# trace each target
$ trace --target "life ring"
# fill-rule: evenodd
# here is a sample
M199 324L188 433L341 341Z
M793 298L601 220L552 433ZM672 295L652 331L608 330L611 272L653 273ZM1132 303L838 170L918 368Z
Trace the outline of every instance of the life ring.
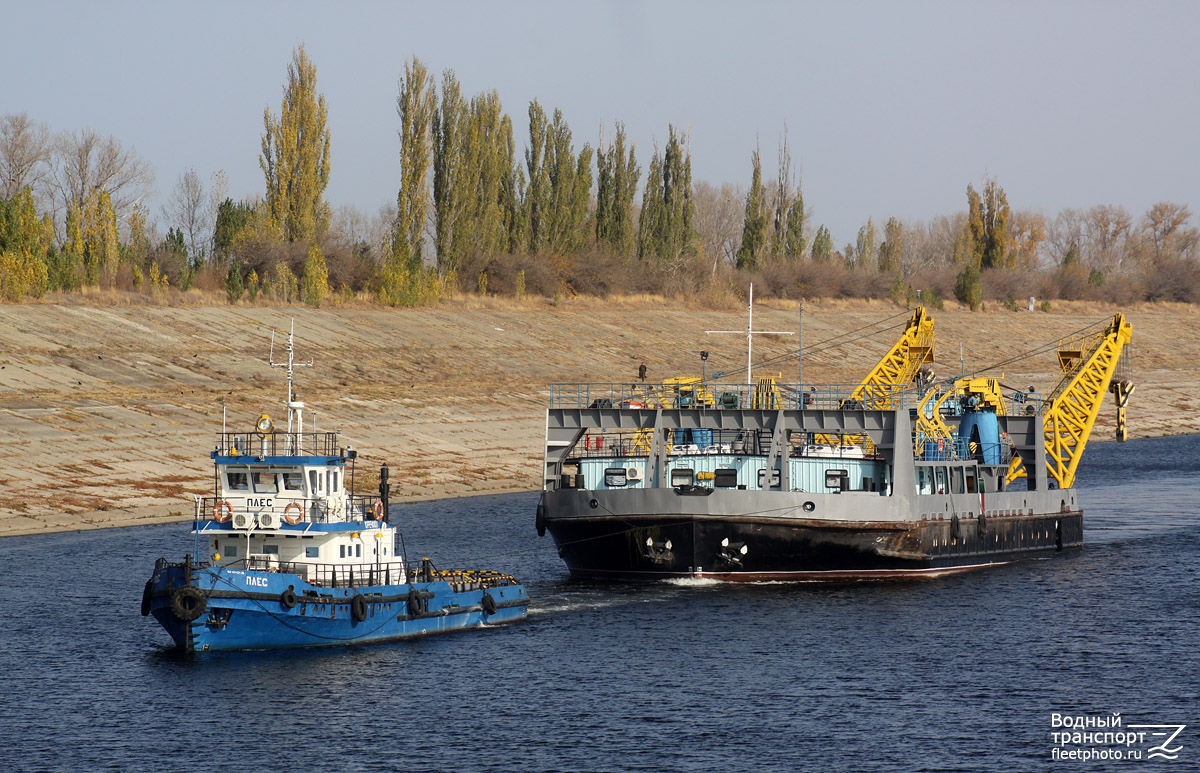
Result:
M176 618L182 621L189 622L193 621L200 617L206 610L207 600L203 592L194 585L185 585L172 592L171 599L171 609Z
M351 600L351 613L352 617L355 622L362 622L366 619L368 610L367 606L367 602L365 598L362 594L356 594Z
M298 502L290 502L285 508L283 515L283 519L287 524L295 525L301 522L304 516L303 506ZM295 508L295 515L291 515L293 508Z
M297 604L297 598L293 586L290 586L282 592L280 596L280 604L286 609L293 609Z
M372 510L373 516L376 521L382 520L383 511L383 507L382 502L377 500L374 504Z
M227 522L233 517L233 510L232 506L228 500L222 500L214 504L213 513L213 518L216 522L223 523Z
M497 611L498 608L497 603L494 598L488 593L484 591L481 601L481 605L484 611L489 615L494 615Z
M148 616L151 610L151 606L153 589L153 580L148 580L145 585L141 603L141 612L142 616Z

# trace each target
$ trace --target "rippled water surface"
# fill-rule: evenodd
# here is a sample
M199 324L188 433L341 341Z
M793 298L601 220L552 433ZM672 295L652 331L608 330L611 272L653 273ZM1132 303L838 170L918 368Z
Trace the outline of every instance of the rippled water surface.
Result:
M140 594L156 557L179 558L193 547L187 524L0 539L0 770L390 771L395 770L763 771L922 770L1154 769L1157 764L1053 762L1051 714L1122 714L1124 722L1185 723L1180 759L1163 768L1200 770L1200 436L1091 445L1078 481L1085 512L1086 548L1080 553L951 578L899 584L735 586L688 582L627 586L572 582L548 538L538 539L532 525L536 494L494 496L397 507L412 558L428 555L439 565L509 570L525 582L534 601L528 622L393 644L308 652L221 654L186 660L167 650L167 634L139 612Z

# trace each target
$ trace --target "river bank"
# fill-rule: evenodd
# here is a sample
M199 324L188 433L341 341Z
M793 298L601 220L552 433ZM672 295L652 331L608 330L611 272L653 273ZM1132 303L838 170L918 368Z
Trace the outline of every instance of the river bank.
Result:
M684 304L650 299L518 305L467 299L430 309L114 306L45 303L0 306L0 450L9 462L0 477L0 536L191 519L192 497L210 490L210 449L224 413L229 427L249 427L261 412L283 417L284 374L267 363L272 330L285 331L295 319L298 358L314 366L297 370L297 390L323 429L341 429L343 442L360 450L360 473L389 462L395 502L539 488L547 386L553 382L632 382L644 361L650 381L700 373L699 350L709 350L708 373L728 372L727 382L744 378L744 337L704 335L706 330L744 330L745 310L691 311ZM1129 408L1131 438L1200 431L1200 311L1194 306L1163 304L1128 309L1135 343L1128 355L1138 387ZM1055 303L1051 312L933 310L937 334L936 372L957 375L961 356L968 370L1002 362L1112 315L1115 310L1088 304ZM851 384L861 379L899 335L896 329L815 352L804 360L804 382ZM806 302L802 336L806 347L885 318L899 325L909 312L885 302ZM1002 368L1005 384L1049 390L1058 376L1053 349ZM798 303L768 302L756 305L755 328L794 331L800 322ZM757 336L755 362L794 350L796 337ZM1116 409L1104 406L1092 439L1111 438ZM797 379L794 357L772 366L789 383Z

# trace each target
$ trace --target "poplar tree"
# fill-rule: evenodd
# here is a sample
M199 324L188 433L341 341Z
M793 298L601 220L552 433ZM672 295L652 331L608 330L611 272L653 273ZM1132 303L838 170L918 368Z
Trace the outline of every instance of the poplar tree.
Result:
M468 182L464 169L464 146L468 117L459 82L452 70L445 70L443 76L440 107L434 111L433 127L434 157L433 197L436 217L435 226L435 243L438 268L445 275L457 269L462 255L456 250L456 230L466 205ZM462 240L459 236L457 246L461 248Z
M108 192L92 190L81 202L71 202L68 206L66 229L67 237L64 248L74 269L82 269L84 284L97 285L101 279L110 280L115 276L120 260L120 250L116 219Z
M856 242L855 253L858 265L869 270L876 267L876 253L877 245L875 228L872 219L868 218L868 223L859 229Z
M802 258L807 248L804 230L806 223L806 217L804 201L801 192L797 190L796 195L789 206L787 211L783 253L785 258L792 260Z
M804 238L805 216L803 196L799 186L794 184L791 168L792 162L786 125L778 152L778 173L775 190L774 217L771 250L773 257L794 260L802 256L807 246Z
M831 234L829 230L826 226L822 225L818 227L813 242L811 252L812 259L816 262L822 263L827 262L832 258L833 250Z
M527 181L524 209L524 216L528 239L528 250L535 255L543 250L546 238L546 221L549 209L549 192L550 188L549 175L545 161L549 136L549 123L543 109L535 98L530 104L528 113L529 117L529 143L525 151L525 162Z
M750 188L747 194L743 227L742 243L736 254L736 264L739 269L753 270L760 265L766 243L767 229L767 220L765 198L765 190L762 183L760 153L757 146L752 155L752 179Z
M434 79L423 63L414 56L404 67L397 99L397 111L400 121L401 184L397 198L397 212L392 241L392 257L410 268L420 268L423 251L423 235L430 199L427 179L432 157L432 125L437 107Z
M260 165L266 180L266 203L271 224L289 241L311 241L323 235L328 228L330 209L323 196L330 175L330 133L326 126L327 114L324 96L317 93L315 68L302 45L294 51L288 69L288 80L278 120L271 115L269 108L265 110Z
M969 184L967 189L968 207L967 228L971 243L972 260L978 268L1001 268L1010 266L1012 262L1008 247L1008 224L1010 210L1005 193L991 178L985 178L981 195Z
M589 229L587 227L592 179L591 170L592 148L586 143L577 155L574 151L571 132L560 110L556 108L551 125L546 146L545 164L549 186L548 196L549 214L545 221L546 247L559 254L577 251L587 243Z
M593 151L588 143L577 154L572 143L572 134L560 110L556 109L549 121L541 105L535 100L529 105L530 137L525 156L528 177L524 210L530 252L537 253L549 250L559 254L577 251L590 240L589 211L592 182L591 166Z
M615 139L606 148L597 153L598 178L597 184L596 233L597 242L608 246L621 255L631 255L634 250L633 205L640 173L633 146L626 149L626 135L624 125L617 122Z
M511 118L505 114L500 152L504 160L504 171L501 181L501 203L506 241L505 248L510 253L516 253L525 246L527 237L527 223L523 201L525 197L525 174L523 168L515 158L515 145Z
M643 196L643 210L639 232L639 258L655 260L659 266L674 271L680 266L684 257L696 254L699 237L693 227L694 203L691 179L691 160L683 145L682 134L669 125L668 141L661 159L656 152L651 164L651 170Z
M660 211L663 207L661 194L663 183L662 163L657 147L651 157L639 218L638 241L638 259L645 261L650 261L657 257L657 247L658 243L657 226L661 218Z
M503 190L505 175L511 170L512 158L505 154L511 152L511 121L503 112L498 93L493 89L471 99L465 143L464 175L467 179L465 209L468 216L459 223L456 252L461 255L492 256L506 250L505 223L506 214Z
M902 270L903 226L896 217L890 217L885 225L884 234L884 241L879 245L878 256L878 267L880 272L886 274L897 274Z

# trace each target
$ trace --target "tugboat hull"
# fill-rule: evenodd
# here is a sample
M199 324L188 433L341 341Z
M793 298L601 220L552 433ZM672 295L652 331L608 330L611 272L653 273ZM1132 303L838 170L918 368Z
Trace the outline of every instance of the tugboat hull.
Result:
M522 584L483 588L442 581L346 588L325 588L311 585L297 575L169 564L161 559L146 587L142 610L157 619L183 652L326 647L374 643L517 621L527 617L528 597Z

